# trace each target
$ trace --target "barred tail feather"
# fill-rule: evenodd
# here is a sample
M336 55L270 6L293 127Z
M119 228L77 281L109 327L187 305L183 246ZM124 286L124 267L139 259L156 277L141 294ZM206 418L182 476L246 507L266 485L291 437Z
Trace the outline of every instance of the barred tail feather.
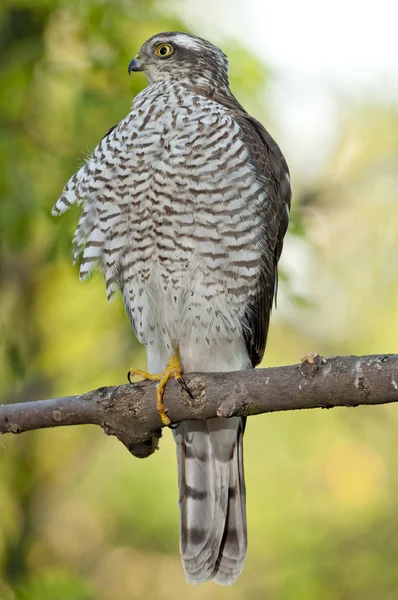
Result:
M198 584L212 579L219 584L226 585L233 583L241 572L246 553L247 541L245 507L245 492L242 453L243 426L240 418L223 419L219 418L205 421L187 421L180 424L174 431L177 447L179 479L181 523L180 528L180 549L187 580Z
M234 447L232 459L230 461L230 475L227 516L223 538L213 580L217 583L223 585L227 585L233 583L239 576L242 570L247 550L246 498L244 475L243 454L243 439L244 423L243 421L238 429L237 442Z

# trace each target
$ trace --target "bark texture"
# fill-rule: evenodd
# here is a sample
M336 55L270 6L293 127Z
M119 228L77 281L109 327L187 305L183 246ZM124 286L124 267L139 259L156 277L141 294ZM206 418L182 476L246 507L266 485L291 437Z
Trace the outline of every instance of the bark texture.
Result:
M238 415L247 416L276 411L343 406L350 407L398 402L398 355L345 356L324 358L311 352L303 358L301 364L271 368L225 373L186 373L184 377L193 395L194 401L184 392L174 380L168 382L164 398L171 420L175 423L183 420ZM35 429L68 425L93 424L101 426L106 434L116 436L134 455L142 458L150 455L157 447L161 432L161 422L155 406L155 383L144 381L136 383L102 388L78 395L39 401L0 405L0 433L20 433Z

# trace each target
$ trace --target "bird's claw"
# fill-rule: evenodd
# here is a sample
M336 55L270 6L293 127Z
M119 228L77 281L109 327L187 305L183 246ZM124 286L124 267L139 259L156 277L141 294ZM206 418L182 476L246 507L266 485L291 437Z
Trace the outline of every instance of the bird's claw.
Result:
M180 376L175 377L176 380L184 391L188 394L191 399L194 400L194 397L190 389L186 383L182 375L178 375Z
M178 354L173 354L165 371L159 374L150 374L140 369L133 368L127 373L128 382L133 383L131 378L134 376L140 376L148 380L159 381L156 390L156 406L163 425L171 427L172 429L178 426L178 423L172 426L171 421L166 413L167 409L163 403L163 396L166 385L170 377L174 377L181 387L189 396L193 401L194 398L182 375L182 368L179 359Z

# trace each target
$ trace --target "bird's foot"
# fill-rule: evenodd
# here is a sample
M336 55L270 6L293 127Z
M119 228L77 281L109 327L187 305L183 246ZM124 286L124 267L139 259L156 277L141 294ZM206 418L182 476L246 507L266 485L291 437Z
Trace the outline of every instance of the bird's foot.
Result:
M128 378L131 383L131 376L139 376L152 381L159 381L156 391L156 406L163 425L170 425L171 421L167 415L167 409L163 403L163 397L165 388L168 381L172 376L180 384L181 388L185 390L192 399L194 399L182 375L183 372L179 357L177 352L171 358L165 370L159 374L152 374L136 368L132 368L128 373Z

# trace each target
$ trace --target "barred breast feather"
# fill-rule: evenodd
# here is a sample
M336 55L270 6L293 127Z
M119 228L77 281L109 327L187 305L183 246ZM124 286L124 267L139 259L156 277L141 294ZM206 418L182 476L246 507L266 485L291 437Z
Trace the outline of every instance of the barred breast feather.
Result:
M176 327L185 333L197 328L198 321L205 338L219 340L242 328L241 322L244 312L242 301L254 296L257 286L264 232L260 222L253 217L266 200L266 190L262 189L248 160L248 152L242 140L240 127L233 118L232 111L218 103L176 86L158 84L149 87L137 97L132 112L100 142L89 161L68 183L53 210L53 214L61 214L75 201L83 203L83 210L75 236L76 256L82 251L81 278L85 278L97 264L104 271L108 296L112 296L118 285L122 290L127 310L139 339L146 345L160 341L167 346L180 334ZM209 326L215 317L219 322L215 329ZM157 331L159 324L167 333ZM203 315L203 304L208 314Z

